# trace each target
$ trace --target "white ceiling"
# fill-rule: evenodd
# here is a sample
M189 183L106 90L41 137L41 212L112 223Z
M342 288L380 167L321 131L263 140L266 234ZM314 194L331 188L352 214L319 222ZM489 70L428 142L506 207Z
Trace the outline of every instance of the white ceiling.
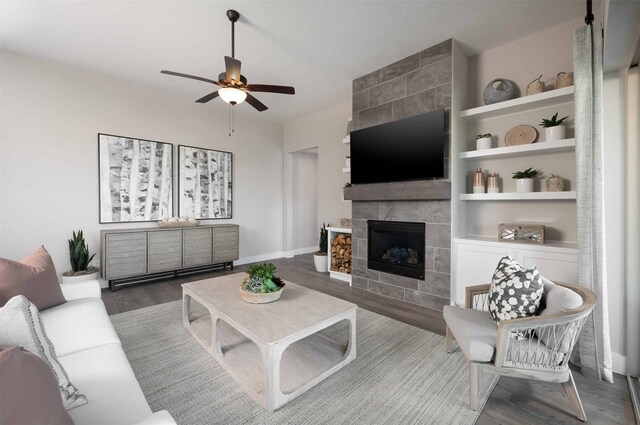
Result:
M1 1L0 44L4 48L148 85L183 96L186 103L213 91L206 83L163 75L158 71L165 69L212 78L224 70L223 55L230 55L230 24L225 15L226 9L235 8L242 16L236 27L236 57L242 61L242 73L253 83L294 85L296 96L257 93L257 97L270 108L259 114L246 104L239 105L236 113L249 113L276 121L282 121L349 99L353 79L451 37L458 39L473 54L584 15L584 0L542 0L354 1L177 1ZM221 101L217 100L201 107L226 109Z

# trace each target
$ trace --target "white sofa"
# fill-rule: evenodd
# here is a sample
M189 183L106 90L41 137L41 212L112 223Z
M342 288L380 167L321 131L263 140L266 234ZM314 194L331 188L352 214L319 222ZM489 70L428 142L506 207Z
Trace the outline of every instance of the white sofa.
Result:
M88 398L88 403L68 411L76 425L176 425L175 421L167 411L152 412L129 364L118 337L111 323L101 298L99 281L86 281L62 284L62 290L67 302L61 305L44 310L40 313L47 335L55 347L56 355L69 376L69 380Z

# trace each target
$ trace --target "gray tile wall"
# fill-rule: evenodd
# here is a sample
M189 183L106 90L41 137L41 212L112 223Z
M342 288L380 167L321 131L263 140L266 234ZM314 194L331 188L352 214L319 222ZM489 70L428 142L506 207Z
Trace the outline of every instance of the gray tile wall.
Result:
M352 206L353 232L354 243L352 281L353 286L380 295L439 310L449 303L450 293L451 221L451 201L385 201L363 202L353 201ZM452 40L448 40L437 45L358 78L353 81L353 93L352 104L354 129L360 129L397 120L440 109L450 110L451 104L452 56ZM381 220L422 222L426 224L425 257L425 281L418 280L367 269L367 223L369 219Z

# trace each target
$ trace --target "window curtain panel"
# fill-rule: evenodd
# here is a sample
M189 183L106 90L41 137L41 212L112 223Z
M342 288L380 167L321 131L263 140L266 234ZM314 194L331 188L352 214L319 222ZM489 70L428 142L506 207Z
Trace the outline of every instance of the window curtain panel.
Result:
M603 77L602 61L603 45L601 26L593 24L574 30L575 137L576 143L577 189L577 212L579 284L592 290L598 297L598 301L591 315L587 320L580 335L573 361L580 366L584 375L595 379L613 382L612 359L610 343L605 252L605 229L603 171Z

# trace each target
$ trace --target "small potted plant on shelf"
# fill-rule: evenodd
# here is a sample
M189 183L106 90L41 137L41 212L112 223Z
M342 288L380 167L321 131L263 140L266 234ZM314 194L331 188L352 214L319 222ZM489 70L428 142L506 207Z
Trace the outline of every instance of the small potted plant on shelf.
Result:
M319 246L319 250L314 253L314 261L315 267L318 272L328 272L328 256L327 252L328 244L328 233L326 225L324 223L320 229Z
M539 125L545 129L545 141L561 140L565 138L565 127L563 123L569 116L562 117L564 118L557 119L558 113L557 111L550 119L543 119Z
M512 178L516 180L516 192L520 193L524 193L533 192L533 179L542 173L538 170L536 170L529 168L523 171L514 172Z
M492 135L491 133L488 133L484 134L480 134L476 136L476 150L490 149L492 145Z
M62 277L63 283L78 282L78 281L95 280L98 276L98 269L89 265L95 256L95 253L91 255L90 254L88 246L85 241L82 230L78 230L77 234L74 230L72 239L68 240L70 260L72 270L63 273Z
M259 304L272 302L279 299L285 285L284 281L276 276L276 268L274 264L270 263L256 263L248 266L246 272L248 276L242 283L240 287L240 294L243 300L249 303Z

